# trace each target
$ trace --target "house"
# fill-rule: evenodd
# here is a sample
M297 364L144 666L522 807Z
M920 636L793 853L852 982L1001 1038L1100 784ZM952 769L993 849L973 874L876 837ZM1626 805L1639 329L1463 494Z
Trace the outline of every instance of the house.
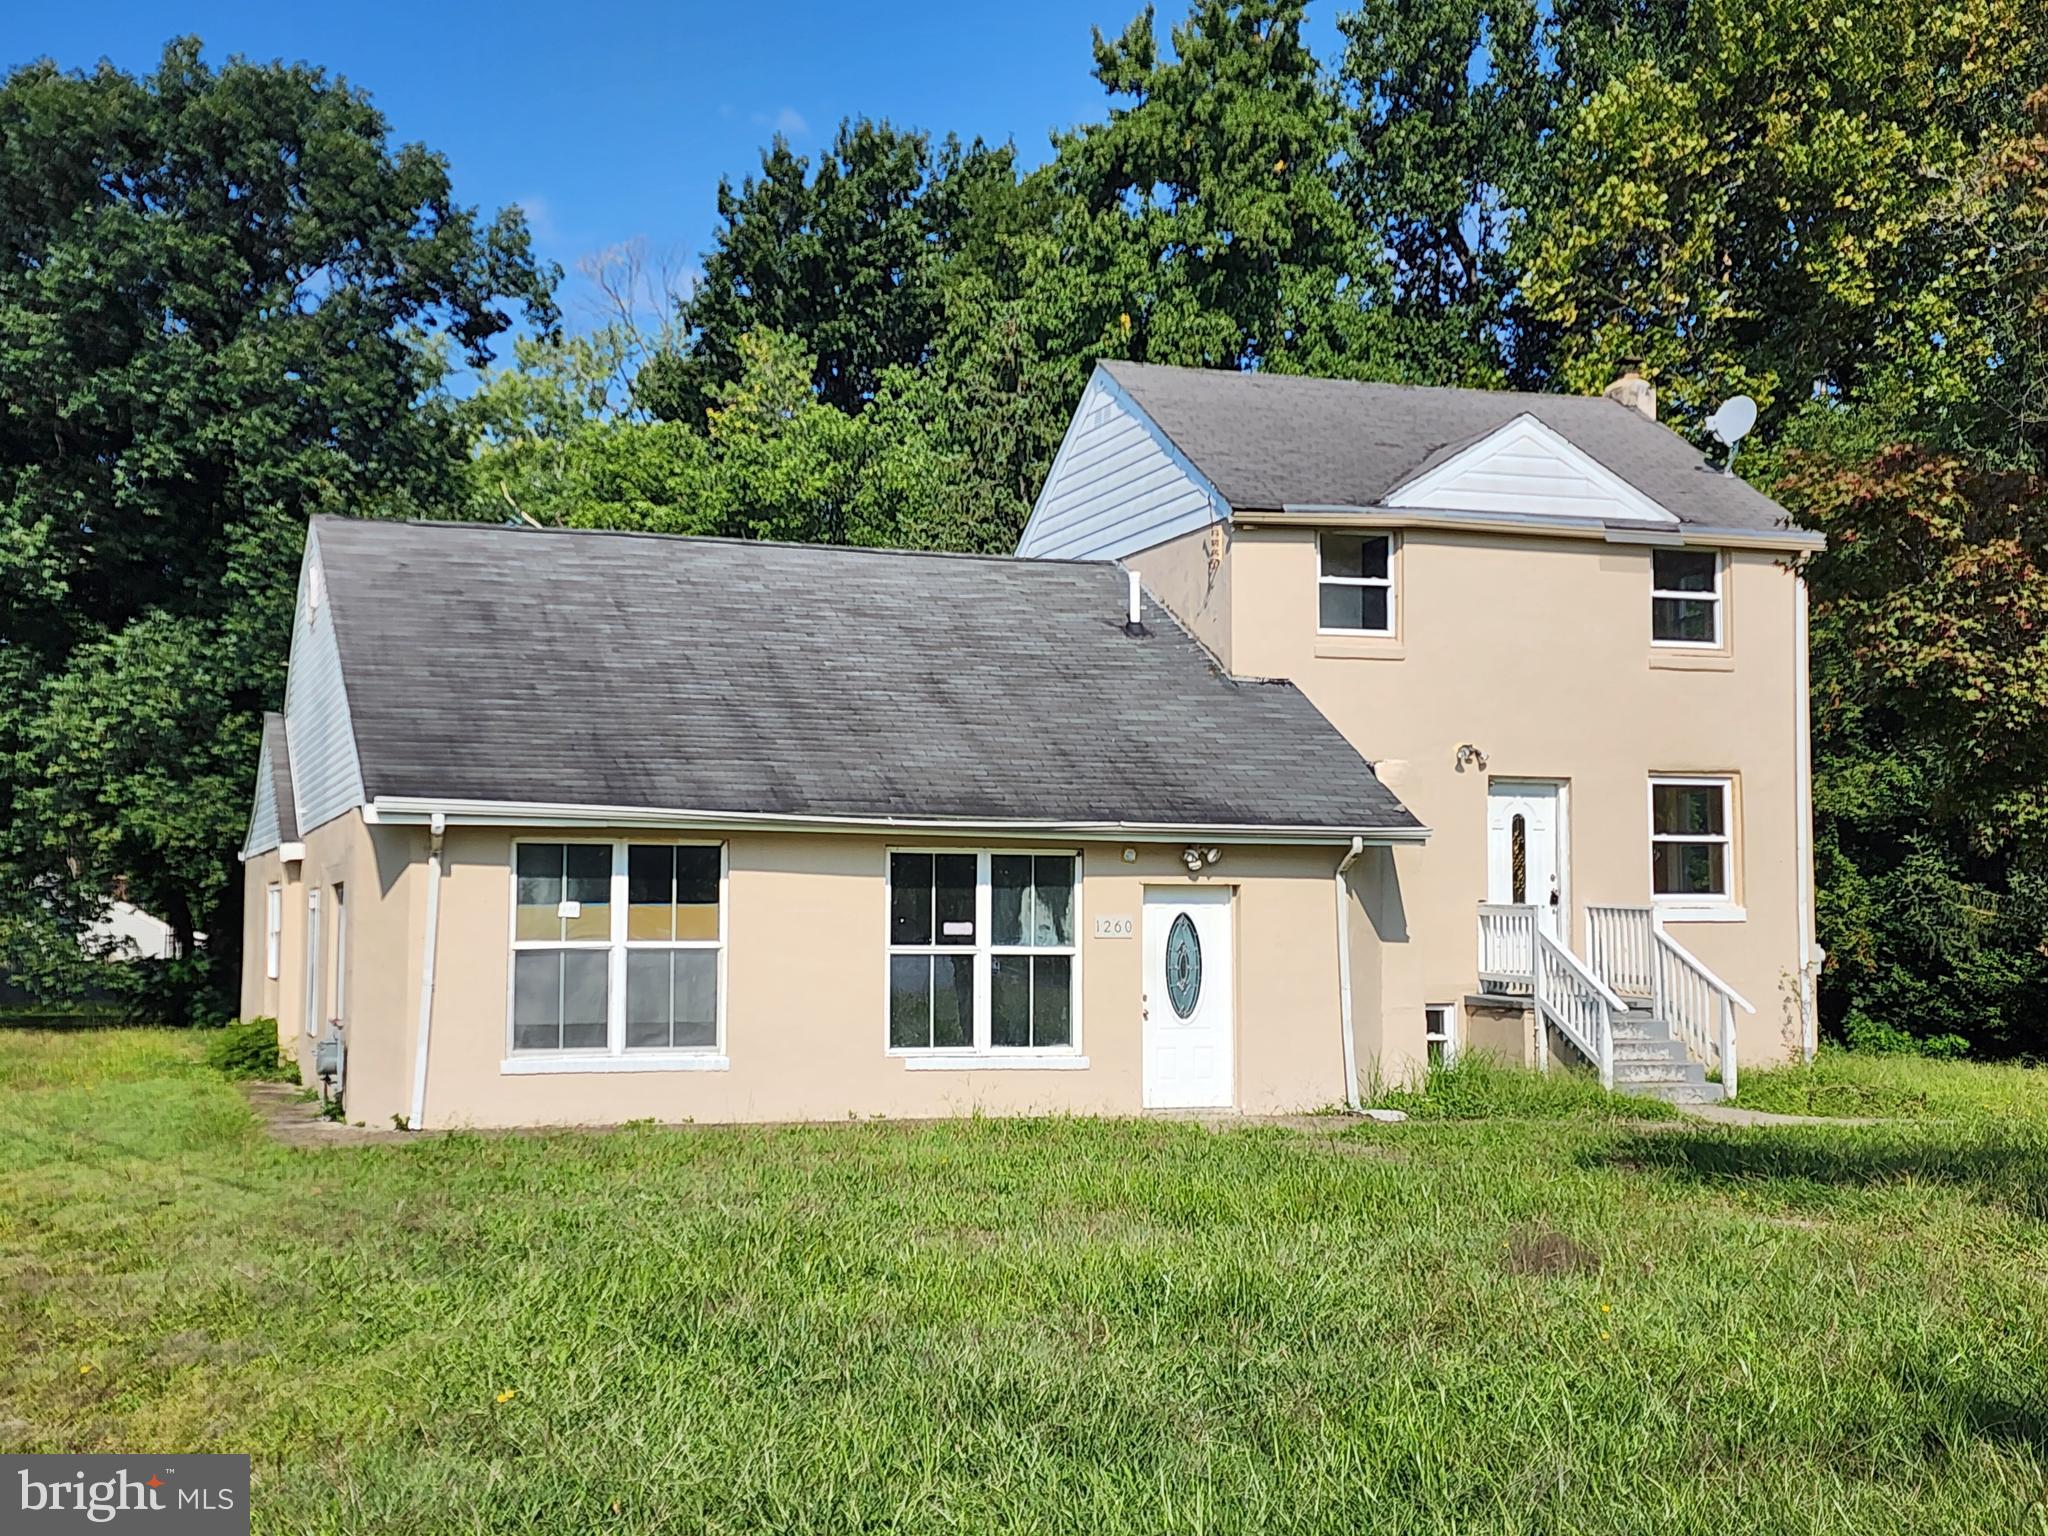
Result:
M1104 362L1090 380L1018 548L1027 557L1120 560L1235 674L1286 677L1373 763L1378 777L1433 831L1428 844L1391 852L1419 1020L1404 1011L1359 1012L1360 1054L1395 1061L1472 1044L1540 1063L1558 1040L1618 1079L1711 1097L1706 1077L1812 1053L1815 967L1805 589L1795 561L1822 540L1789 525L1781 508L1657 423L1654 390L1630 371L1600 398L1434 389Z
M1234 673L1112 563L904 553L670 537L315 518L304 551L284 710L265 721L245 849L244 1016L272 1016L304 1071L339 1075L351 1119L425 1126L944 1115L972 1111L1300 1110L1355 1095L1357 1025L1408 1006L1390 852L1428 835L1338 731L1288 682Z
M1474 1048L1539 1065L1576 1058L1610 1082L1680 1098L1717 1098L1741 1069L1811 1051L1814 944L1804 593L1796 560L1818 541L1660 424L1640 378L1589 398L1427 389L1103 363L1086 389L1014 558L942 555L481 526L314 520L305 551L284 712L267 720L246 849L244 1014L273 1016L304 1067L338 1072L352 1119L426 1126L1172 1109L1287 1111L1358 1101L1360 1086Z

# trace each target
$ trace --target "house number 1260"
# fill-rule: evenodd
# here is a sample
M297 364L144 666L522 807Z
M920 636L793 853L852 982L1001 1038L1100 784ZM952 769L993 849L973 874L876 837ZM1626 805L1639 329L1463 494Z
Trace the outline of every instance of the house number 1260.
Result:
M1094 933L1096 938L1128 939L1134 936L1134 919L1128 915L1112 916L1099 914L1095 919Z

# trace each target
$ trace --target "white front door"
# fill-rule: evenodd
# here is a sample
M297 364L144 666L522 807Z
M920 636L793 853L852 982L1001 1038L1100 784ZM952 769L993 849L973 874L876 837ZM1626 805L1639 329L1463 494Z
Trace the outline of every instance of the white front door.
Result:
M1217 888L1147 889L1144 902L1143 1065L1143 1102L1146 1108L1226 1108L1234 1105L1234 1037L1230 890Z
M1565 913L1567 873L1561 809L1562 787L1557 781L1495 780L1488 787L1488 903L1534 904L1541 928L1562 943L1566 941L1562 929Z

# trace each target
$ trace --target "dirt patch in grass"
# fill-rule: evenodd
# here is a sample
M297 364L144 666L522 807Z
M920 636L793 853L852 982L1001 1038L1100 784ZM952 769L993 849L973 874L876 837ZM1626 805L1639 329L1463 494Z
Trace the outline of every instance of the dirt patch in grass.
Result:
M1505 1265L1509 1273L1518 1275L1557 1276L1595 1274L1602 1268L1599 1254L1567 1235L1553 1230L1523 1228L1511 1233L1506 1244Z

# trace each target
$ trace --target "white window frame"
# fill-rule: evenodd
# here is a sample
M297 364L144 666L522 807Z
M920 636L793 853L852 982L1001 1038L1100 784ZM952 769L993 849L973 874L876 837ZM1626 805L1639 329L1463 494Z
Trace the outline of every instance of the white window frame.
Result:
M1737 848L1733 776L1726 775L1653 774L1649 776L1646 803L1650 840L1649 884L1654 906L1666 918L1707 921L1739 919L1743 914L1736 901L1737 874ZM1723 848L1724 890L1716 894L1660 893L1655 890L1655 857L1658 844L1720 844ZM1719 834L1659 833L1656 828L1655 797L1658 787L1716 788L1721 794L1723 831Z
M1458 1007L1455 1003L1425 1005L1425 1061L1429 1045L1442 1046L1440 1063L1434 1064L1446 1069L1454 1065L1459 1053Z
M729 843L722 839L650 836L623 838L579 836L566 832L513 839L508 874L508 952L502 1074L728 1070L727 1056ZM604 1049L517 1049L514 1044L515 977L516 955L523 951L558 951L571 949L607 952L607 1042ZM716 954L715 1044L708 1047L627 1050L625 1046L626 957L629 950L714 950ZM608 847L611 852L610 895L610 935L604 939L520 939L517 932L519 848L527 845ZM718 887L718 938L714 940L628 940L628 851L629 846L717 847L720 857Z
M1086 1069L1089 1064L1083 1048L1083 916L1084 856L1080 849L1047 847L968 848L938 845L901 845L885 848L882 912L883 953L880 1031L885 1056L904 1060L907 1070L988 1069ZM898 1047L890 1036L891 959L897 955L971 955L974 1004L974 1044L955 1047ZM898 855L972 855L976 859L974 945L896 945L893 940L893 858ZM1000 946L993 944L991 859L997 855L1064 857L1074 860L1072 908L1073 942L1067 946ZM992 1043L992 957L997 954L1071 957L1070 1043L1063 1046L997 1046Z
M1315 541L1316 601L1317 631L1318 635L1390 638L1398 633L1398 596L1396 582L1399 542L1395 531L1331 529L1317 531ZM1322 626L1320 592L1326 586L1367 587L1385 588L1387 595L1387 613L1385 628L1335 628ZM1324 573L1322 551L1324 537L1333 536L1359 538L1383 538L1387 545L1387 574L1384 578L1328 576Z
M334 940L334 964L331 988L331 1018L341 1024L346 1026L347 966L347 907L345 899L346 883L337 881L330 888L333 916Z
M1651 552L1652 589L1650 614L1652 623L1651 643L1655 647L1673 649L1717 650L1723 648L1725 636L1725 607L1724 594L1726 562L1722 551L1684 548L1680 552L1709 554L1713 557L1714 585L1710 592L1663 589L1656 585L1656 549ZM1659 599L1670 599L1711 602L1714 622L1713 639L1702 641L1659 638L1656 633L1656 604Z
M283 909L283 888L281 883L273 882L266 885L265 896L266 943L266 978L272 980L279 979L281 972L281 948Z
M321 953L322 933L320 917L320 891L318 886L309 886L306 897L304 1002L302 1026L302 1033L310 1039L318 1035L318 1018L321 1008Z

